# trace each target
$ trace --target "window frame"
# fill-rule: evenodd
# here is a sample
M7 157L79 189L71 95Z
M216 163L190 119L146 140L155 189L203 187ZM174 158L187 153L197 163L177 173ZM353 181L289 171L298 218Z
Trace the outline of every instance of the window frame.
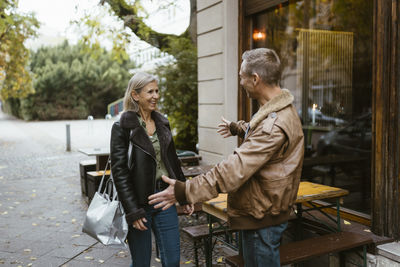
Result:
M371 177L371 218L366 218L355 211L349 211L351 219L371 225L372 230L375 234L400 239L400 234L400 188L400 136L400 41L400 31L398 20L400 16L400 5L398 1L384 0L373 0L373 39L372 116ZM251 25L251 15L261 12L267 9L290 1L286 0L239 0L239 46L238 65L240 66L242 53L252 47L250 35ZM255 108L243 90L238 90L238 119L248 121Z

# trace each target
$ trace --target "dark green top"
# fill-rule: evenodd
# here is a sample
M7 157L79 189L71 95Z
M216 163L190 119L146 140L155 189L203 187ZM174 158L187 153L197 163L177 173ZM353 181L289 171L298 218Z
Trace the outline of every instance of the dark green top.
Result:
M156 157L156 165L157 163L156 170L156 181L161 178L162 175L168 176L168 172L167 171L164 163L161 158L160 142L159 141L158 136L156 130L152 136L149 136L150 141L151 141L155 151ZM145 129L145 130L147 134L146 124L139 115L138 117L139 121L142 127Z

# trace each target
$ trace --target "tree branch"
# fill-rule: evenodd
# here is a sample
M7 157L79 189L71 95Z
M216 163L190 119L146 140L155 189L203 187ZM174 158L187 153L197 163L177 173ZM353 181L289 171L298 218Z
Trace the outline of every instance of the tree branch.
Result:
M171 34L165 34L157 32L152 29L146 25L143 21L143 19L138 16L136 8L134 5L130 5L124 0L101 0L100 4L108 3L115 14L117 16L124 21L125 26L130 28L140 39L161 50L165 50L169 48L169 44L170 40L177 38L188 38L189 36L188 30L187 30L179 36Z

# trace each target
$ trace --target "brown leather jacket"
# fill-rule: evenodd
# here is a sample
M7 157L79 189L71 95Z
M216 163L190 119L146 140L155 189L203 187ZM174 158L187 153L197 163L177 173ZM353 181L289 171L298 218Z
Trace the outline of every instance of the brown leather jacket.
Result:
M232 229L257 229L282 223L288 220L297 196L301 173L304 151L304 141L302 127L299 117L292 103L293 97L288 90L282 88L282 93L265 104L253 117L249 124L242 121L230 125L231 133L245 138L242 144L225 160L218 164L208 172L185 182L177 182L175 186L175 195L180 204L201 202L214 198L220 193L228 193L228 221ZM245 137L246 126L250 127Z

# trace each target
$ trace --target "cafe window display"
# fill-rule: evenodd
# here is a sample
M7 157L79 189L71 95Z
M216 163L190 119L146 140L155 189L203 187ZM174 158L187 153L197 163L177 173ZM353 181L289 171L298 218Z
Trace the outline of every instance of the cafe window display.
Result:
M244 41L248 43L244 49L267 47L277 51L282 60L282 77L281 86L290 90L295 97L295 105L301 118L306 141L306 157L303 173L303 179L347 189L351 192L344 200L344 207L370 215L371 123L373 31L373 0L307 0L299 1L291 0L247 17L248 34ZM256 103L251 103L252 112L257 111Z

